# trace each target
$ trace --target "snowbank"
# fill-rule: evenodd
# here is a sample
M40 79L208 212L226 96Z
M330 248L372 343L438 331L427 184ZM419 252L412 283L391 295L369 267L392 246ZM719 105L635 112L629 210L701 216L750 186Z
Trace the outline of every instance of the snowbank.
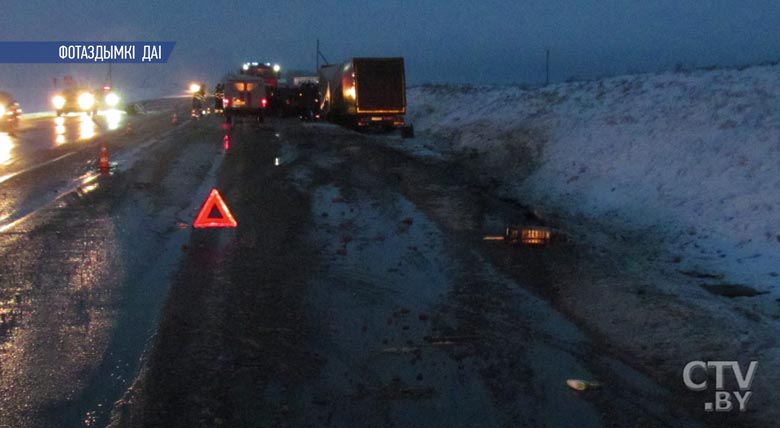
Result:
M500 191L520 201L539 206L544 212L559 212L572 219L585 217L590 223L613 227L623 236L639 236L663 247L680 270L722 275L725 282L745 284L763 291L778 292L780 265L780 65L753 67L741 70L722 70L624 76L598 81L563 83L536 89L506 87L428 86L408 90L409 117L418 131L429 136L436 150L470 155Z

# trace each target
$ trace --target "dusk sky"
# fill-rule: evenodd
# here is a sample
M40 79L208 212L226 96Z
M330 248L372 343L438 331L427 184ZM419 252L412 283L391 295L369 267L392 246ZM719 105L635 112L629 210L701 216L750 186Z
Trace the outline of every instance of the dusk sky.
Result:
M456 1L434 0L403 1L331 0L312 2L290 0L274 2L185 0L117 2L97 0L4 0L0 18L0 39L8 41L43 40L137 41L169 40L178 42L168 65L119 65L114 67L114 80L125 84L167 88L176 82L198 79L211 83L246 60L278 62L286 69L315 69L315 41L319 37L324 55L333 63L355 56L405 56L408 83L480 83L491 84L535 83L544 82L544 50L551 49L551 81L562 81L572 77L589 78L633 72L668 70L680 63L688 67L740 65L780 59L780 2L772 0L733 1L719 0L681 0L635 1L596 0ZM51 78L69 73L96 81L105 79L107 64L81 66L59 65L0 65L0 88L31 85L51 85Z

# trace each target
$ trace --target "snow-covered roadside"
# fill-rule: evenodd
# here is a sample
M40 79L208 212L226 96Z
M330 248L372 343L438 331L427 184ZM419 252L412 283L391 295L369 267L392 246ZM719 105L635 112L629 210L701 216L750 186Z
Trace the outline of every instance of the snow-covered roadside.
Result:
M680 271L705 273L719 277L725 282L743 284L758 290L780 295L780 173L780 66L764 66L738 70L701 71L685 74L634 75L595 81L558 84L539 89L440 86L411 88L408 95L409 117L419 132L433 137L441 151L478 152L477 161L508 196L540 206L543 211L583 216L597 223L615 225L662 245Z
M780 361L776 340L780 319L780 289L780 174L780 111L772 108L780 99L780 66L763 66L739 70L700 71L695 73L624 76L600 81L559 84L532 90L517 88L434 86L412 88L408 91L409 119L415 126L419 138L400 145L413 151L433 150L456 158L477 171L494 192L535 208L541 217L574 238L571 243L584 252L567 253L566 249L547 259L557 284L556 305L636 366L652 374L664 384L684 391L680 376L685 363L694 360L757 360L763 366L756 381L751 416L762 423L780 416L774 404L780 397L774 386ZM680 397L698 415L704 395L682 391ZM715 417L712 424L726 422Z

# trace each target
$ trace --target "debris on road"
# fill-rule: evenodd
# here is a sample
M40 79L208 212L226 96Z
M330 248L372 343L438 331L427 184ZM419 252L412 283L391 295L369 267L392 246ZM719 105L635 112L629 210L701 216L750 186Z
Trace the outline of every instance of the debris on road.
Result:
M417 353L421 350L416 347L390 347L382 349L380 353L385 354L413 354Z
M445 336L431 337L429 336L424 338L430 345L435 346L450 346L474 341L478 339L478 336L471 335L473 336Z
M511 226L506 228L504 236L492 235L484 236L483 241L502 241L513 244L521 243L521 244L533 246L542 246L548 244L552 236L550 229L542 227L515 227Z
M503 236L486 236L482 238L484 239L482 240L489 241L504 241L506 238Z
M527 245L546 245L551 240L551 232L549 229L541 227L529 227L523 228L513 227L509 226L506 230L505 234L506 238L509 243L521 243Z
M707 279L720 280L724 279L724 275L722 273L716 274L707 273L695 271L688 271L678 270L678 272L686 276L687 276L699 279Z
M569 379L565 382L570 388L579 391L583 391L592 389L596 389L601 387L601 383L592 381L588 381L577 379Z

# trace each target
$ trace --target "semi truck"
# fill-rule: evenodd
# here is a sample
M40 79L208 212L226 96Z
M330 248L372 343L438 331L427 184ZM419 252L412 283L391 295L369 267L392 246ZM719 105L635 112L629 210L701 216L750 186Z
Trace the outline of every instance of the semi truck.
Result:
M226 123L233 123L236 116L249 116L261 123L264 119L264 115L268 102L266 94L266 85L264 80L260 77L249 75L240 74L227 76L224 83L223 106Z
M341 64L322 66L319 71L319 81L321 97L320 109L323 116L329 121L353 128L386 130L401 129L404 137L413 137L413 129L405 124L404 117L406 110L406 91L404 59L400 57L393 58L353 58Z

